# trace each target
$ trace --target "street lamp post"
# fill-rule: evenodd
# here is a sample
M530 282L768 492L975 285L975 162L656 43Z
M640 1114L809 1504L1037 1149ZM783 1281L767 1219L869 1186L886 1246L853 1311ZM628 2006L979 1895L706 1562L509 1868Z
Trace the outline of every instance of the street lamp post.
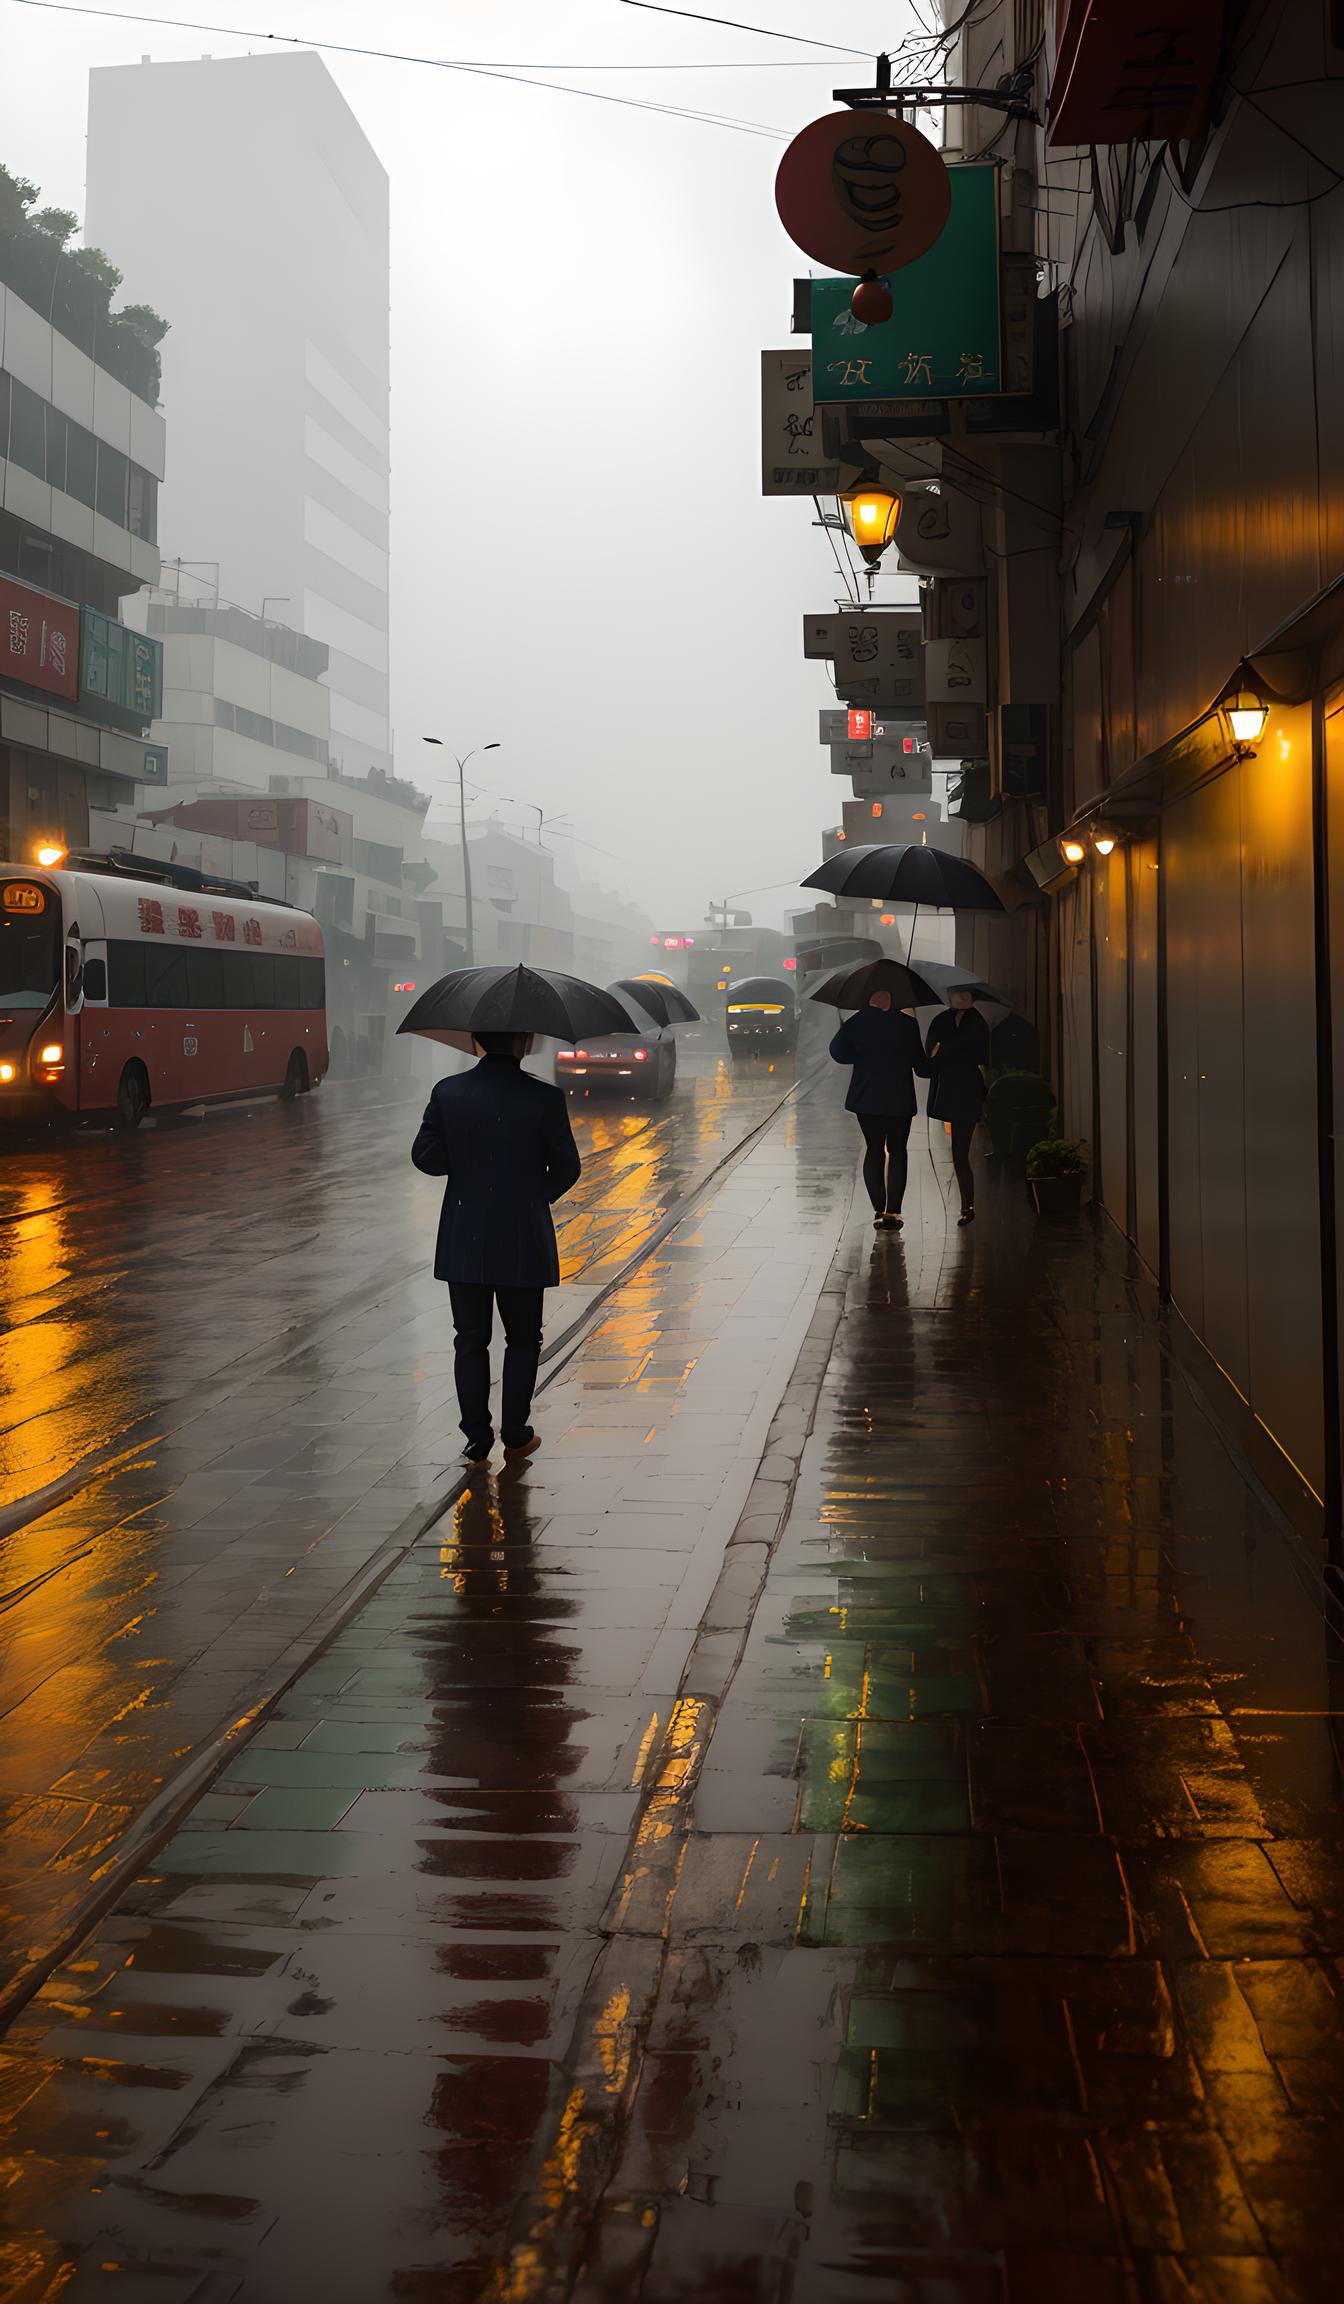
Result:
M467 966L474 966L473 902L465 807L464 770L470 759L476 756L476 750L486 751L500 748L499 741L493 740L461 757L453 756L458 774L460 835L464 885L464 953ZM422 740L436 748L444 748L442 739L429 735Z

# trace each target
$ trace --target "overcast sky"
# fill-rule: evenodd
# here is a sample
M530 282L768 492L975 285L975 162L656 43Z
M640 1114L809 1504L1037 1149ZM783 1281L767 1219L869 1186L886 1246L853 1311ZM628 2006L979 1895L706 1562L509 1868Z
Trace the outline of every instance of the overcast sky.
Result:
M801 660L801 614L829 605L837 587L829 545L804 507L759 496L758 353L785 344L796 256L775 218L771 188L782 142L534 87L322 52L390 175L392 207L392 713L400 771L422 777L421 732L434 730L462 751L496 737L504 748L484 763L494 789L569 815L587 843L573 859L649 907L661 926L694 925L712 896L799 877L819 859L819 830L839 809L817 736L817 710L830 696L823 666ZM109 9L68 16L0 0L0 160L41 183L44 201L83 210L87 73L91 65L255 52L263 30L532 68L578 87L725 114L790 133L831 105L832 86L870 74L862 62L594 0L267 0L161 0L163 14L241 28L237 38L114 20ZM906 0L764 0L741 12L778 30L852 44L869 57L911 23ZM777 923L792 893L781 887L749 907ZM171 551L171 408L163 541Z

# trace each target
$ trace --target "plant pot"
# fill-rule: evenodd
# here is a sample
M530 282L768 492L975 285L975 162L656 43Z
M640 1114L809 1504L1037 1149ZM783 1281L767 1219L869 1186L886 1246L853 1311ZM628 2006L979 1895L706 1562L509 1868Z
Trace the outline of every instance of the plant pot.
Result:
M1042 1176L1030 1179L1030 1186L1037 1213L1042 1216L1063 1215L1077 1215L1086 1178L1080 1174L1065 1176Z

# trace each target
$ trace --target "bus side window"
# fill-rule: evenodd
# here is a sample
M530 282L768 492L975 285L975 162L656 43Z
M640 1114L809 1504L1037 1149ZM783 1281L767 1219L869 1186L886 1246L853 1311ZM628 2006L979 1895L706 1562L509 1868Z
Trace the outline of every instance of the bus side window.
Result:
M278 1009L291 1010L297 1009L302 1005L301 992L301 963L297 956L277 955L274 962L275 976L274 1004Z
M256 952L252 954L253 980L253 1005L259 1008L268 1008L276 1006L275 959L273 955Z
M106 961L101 957L85 959L83 975L83 989L86 1003L101 1004L108 999L108 974Z
M306 1010L321 1010L325 1005L324 961L320 958L304 956L300 962L302 998L299 1005Z
M109 944L110 1005L120 1008L143 1008L146 1004L146 948L144 944L130 940L117 940Z
M146 945L146 1004L153 1007L180 1008L188 1005L186 952L172 947L152 943Z
M224 1006L236 1010L247 1010L254 1006L254 978L253 955L247 952L227 952L221 955L224 965Z

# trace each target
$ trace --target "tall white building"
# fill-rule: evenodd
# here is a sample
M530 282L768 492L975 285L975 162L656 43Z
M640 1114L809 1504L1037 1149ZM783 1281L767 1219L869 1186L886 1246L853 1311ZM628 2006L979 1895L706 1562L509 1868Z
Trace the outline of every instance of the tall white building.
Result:
M388 178L319 56L297 53L99 68L91 72L85 238L112 251L125 276L124 297L149 303L172 324L162 347L163 397L173 414L172 453L159 504L162 551L214 582L218 601L262 614L264 605L328 649L332 763L348 776L391 767L388 686L389 360Z

